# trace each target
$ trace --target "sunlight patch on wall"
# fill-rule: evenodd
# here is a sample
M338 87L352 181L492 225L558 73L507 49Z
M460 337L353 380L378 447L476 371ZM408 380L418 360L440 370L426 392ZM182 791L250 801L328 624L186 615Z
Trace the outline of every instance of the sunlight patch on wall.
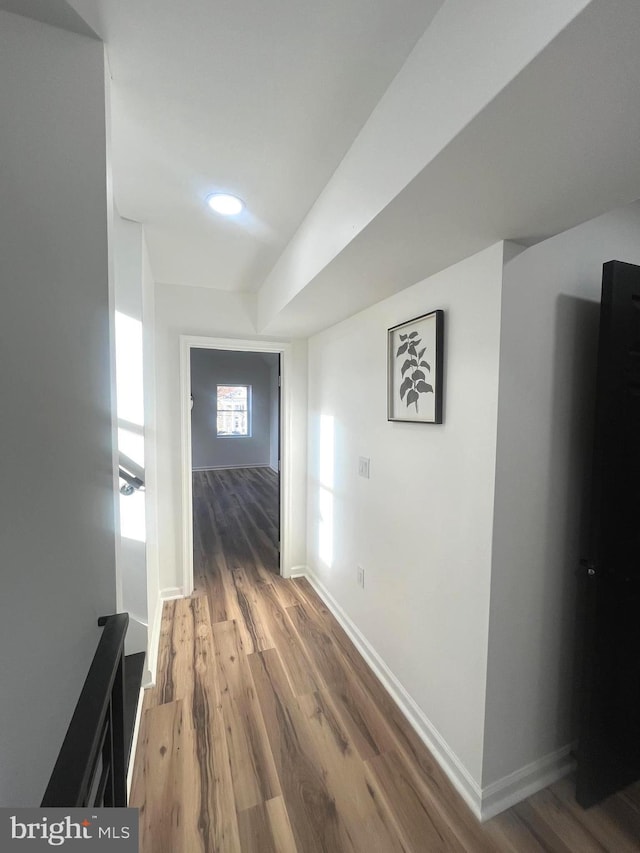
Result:
M128 496L120 494L120 532L122 537L145 543L146 537L145 496L143 492L137 491Z
M320 421L319 462L319 513L318 536L318 551L319 557L328 568L332 568L334 552L334 497L335 455L334 451L335 439L335 418L331 415L322 415Z
M144 439L143 435L121 427L118 427L118 450L141 467L144 467Z
M115 316L116 381L118 418L139 425L144 425L143 380L143 351L142 322L116 311Z

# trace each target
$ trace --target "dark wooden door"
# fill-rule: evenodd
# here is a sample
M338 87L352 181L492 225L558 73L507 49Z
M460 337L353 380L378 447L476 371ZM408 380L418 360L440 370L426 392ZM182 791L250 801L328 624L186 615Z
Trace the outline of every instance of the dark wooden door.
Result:
M640 267L617 261L604 264L598 354L597 393L592 488L590 552L580 571L586 622L584 688L581 701L582 721L578 751L577 800L586 808L640 778Z

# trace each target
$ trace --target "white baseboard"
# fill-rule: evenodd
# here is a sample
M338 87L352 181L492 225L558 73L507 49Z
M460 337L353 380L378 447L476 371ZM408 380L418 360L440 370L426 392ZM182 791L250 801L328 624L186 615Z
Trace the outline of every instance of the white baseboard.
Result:
M575 744L569 744L517 770L482 789L481 820L485 821L491 818L545 787L554 783L575 769L575 760L570 756Z
M412 727L433 755L479 821L485 821L569 773L573 768L573 762L569 755L572 745L567 746L526 766L483 788L478 784L452 749L348 615L308 567L298 566L292 568L290 577L306 577L346 632L366 662L373 671Z
M148 648L146 664L146 669L143 675L142 685L144 689L155 685L159 643L163 603L160 594L156 602L154 617L152 626L148 641Z
M157 600L152 628L148 639L147 660L147 667L143 675L142 687L145 689L155 685L157 672L157 667L158 653L163 607L163 602L184 597L182 587L173 587L160 590Z
M304 565L292 566L287 576L292 579L303 577L309 577L310 573L307 566Z
M211 466L192 466L192 472L200 472L220 470L242 469L253 468L271 467L269 463L244 463L242 464L221 465Z
M184 597L183 591L183 587L171 587L160 590L159 596L161 601L165 601L172 600Z

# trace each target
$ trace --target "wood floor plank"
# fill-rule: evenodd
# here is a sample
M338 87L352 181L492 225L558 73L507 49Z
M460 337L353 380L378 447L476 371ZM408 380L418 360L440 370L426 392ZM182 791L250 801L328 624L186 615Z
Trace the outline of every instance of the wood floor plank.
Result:
M355 851L368 851L378 849L390 852L405 850L385 803L368 780L365 765L353 747L338 715L321 694L317 693L298 698L306 726L306 736L316 764L320 768L341 824L343 844L347 838Z
M306 724L295 697L292 692L277 651L273 649L251 655L249 660L256 690L262 709L297 848L305 853L327 853L331 851L351 851L356 849L351 842L336 807L335 801L327 789L326 781L311 745Z
M273 647L273 642L263 620L261 610L255 585L251 584L247 577L246 571L242 566L236 565L231 572L231 577L233 585L233 593L237 602L238 622L245 628L245 637L249 637L251 652L261 651Z
M526 800L514 807L514 811L528 826L532 832L555 852L562 853L579 850L583 853L602 853L605 849L591 834L587 828L562 806L560 802L549 789L544 789Z
M373 704L360 683L356 679L346 680L338 687L324 688L319 692L334 704L352 741L362 760L367 760L384 751L393 750L396 746L388 725L378 707Z
M293 584L292 580L283 578L276 576L273 583L274 588L283 608L287 608L299 604L301 600L295 587Z
M194 640L192 678L193 687L190 695L191 725L192 738L188 769L191 773L192 794L188 799L192 801L191 825L196 827L205 853L212 851L239 851L239 834L235 805L235 795L231 772L229 752L223 716L219 684L216 676L215 659L212 641L212 626L206 598L188 599L193 617L193 634ZM189 812L185 816L185 823L189 824Z
M174 602L173 613L173 630L171 638L171 651L168 682L172 687L172 699L186 699L189 706L190 705L194 690L194 678L193 669L195 645L195 617L193 599L178 599Z
M493 845L493 849L502 853L548 853L550 848L542 844L531 831L525 822L518 817L513 810L508 810L487 822L483 827L488 839Z
M244 646L248 653L257 650L251 628L251 613L249 609L249 622L247 622L243 599L239 599L231 568L227 568L221 572L221 578L219 584L225 599L225 610L227 617L226 621L232 620L236 621ZM209 601L215 593L215 586L209 582L207 589L208 594Z
M408 850L419 850L421 845L426 851L464 851L465 849L447 824L425 799L421 790L416 787L414 780L407 772L401 760L393 753L385 753L373 758L366 763L369 784L375 787L387 804L397 831L404 842Z
M273 647L278 650L280 658L293 692L297 696L313 692L319 689L322 683L315 674L317 671L300 641L300 637L293 624L287 610L283 607L273 585L268 583L260 588L260 602L259 606L262 620L269 625L269 631Z
M215 665L211 634L211 621L206 596L179 600L173 602L173 629L170 639L171 652L166 658L165 694L182 701L183 716L181 755L183 773L182 810L181 819L184 832L191 835L189 850L237 850L239 845L234 794L229 763L229 756L221 707L219 688L215 675Z
M208 507L201 511L199 519L196 524L196 528L205 527L211 535L203 542L202 551L194 551L194 584L196 591L202 591L209 596L209 608L213 622L226 621L231 617L228 611L227 591L223 581L226 571L226 560L212 520L212 514Z
M184 710L182 700L161 704L145 712L144 733L144 744L142 754L141 782L132 792L130 805L139 809L140 819L140 850L158 853L171 853L184 847L183 804L181 785L183 774L182 762L184 751Z
M156 683L154 690L157 704L173 701L174 697L174 688L172 679L173 663L173 645L172 641L174 628L175 600L163 602L158 650L158 657Z
M585 827L592 836L605 850L617 853L637 853L640 848L640 824L633 828L615 819L607 809L605 804L596 805L586 810L581 808L575 800L575 781L566 777L550 787L550 791L558 800L558 808L570 813L572 817Z
M212 625L216 662L221 694L221 699L235 795L236 810L243 811L280 795L281 790L262 715L255 692L250 670L236 623L232 621Z
M301 644L312 663L318 680L324 687L342 687L348 679L348 674L343 664L343 659L336 646L331 636L325 629L323 623L307 605L301 603L295 607L287 609L287 613L290 617L299 635Z
M300 597L314 609L321 618L330 617L331 615L329 609L311 585L306 577L293 578L291 582Z
M277 797L242 812L238 815L242 853L297 853L297 849L284 803L283 797Z
M295 841L287 809L283 797L277 797L267 802L266 806L269 824L275 843L277 853L303 853L303 851L298 851Z
M260 803L239 813L238 817L241 849L243 853L280 853L272 834L265 803Z
M139 802L143 801L146 784L143 773L145 742L148 742L148 734L146 729L148 717L146 711L157 705L154 688L148 688L143 691L143 698L139 724L137 742L132 745L133 752L131 759L133 762L133 770L129 800Z

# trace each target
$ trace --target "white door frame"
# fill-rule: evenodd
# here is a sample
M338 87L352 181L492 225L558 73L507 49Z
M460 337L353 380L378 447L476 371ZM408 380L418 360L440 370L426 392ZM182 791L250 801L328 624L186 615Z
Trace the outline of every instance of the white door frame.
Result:
M281 379L280 450L280 531L281 539L280 574L288 577L291 565L291 467L290 463L291 429L290 373L291 345L287 343L259 340L217 338L181 335L180 340L181 445L182 451L182 537L183 593L186 597L194 591L193 559L193 507L192 484L192 447L190 397L191 383L191 349L209 349L235 351L280 353L281 357L280 371Z

